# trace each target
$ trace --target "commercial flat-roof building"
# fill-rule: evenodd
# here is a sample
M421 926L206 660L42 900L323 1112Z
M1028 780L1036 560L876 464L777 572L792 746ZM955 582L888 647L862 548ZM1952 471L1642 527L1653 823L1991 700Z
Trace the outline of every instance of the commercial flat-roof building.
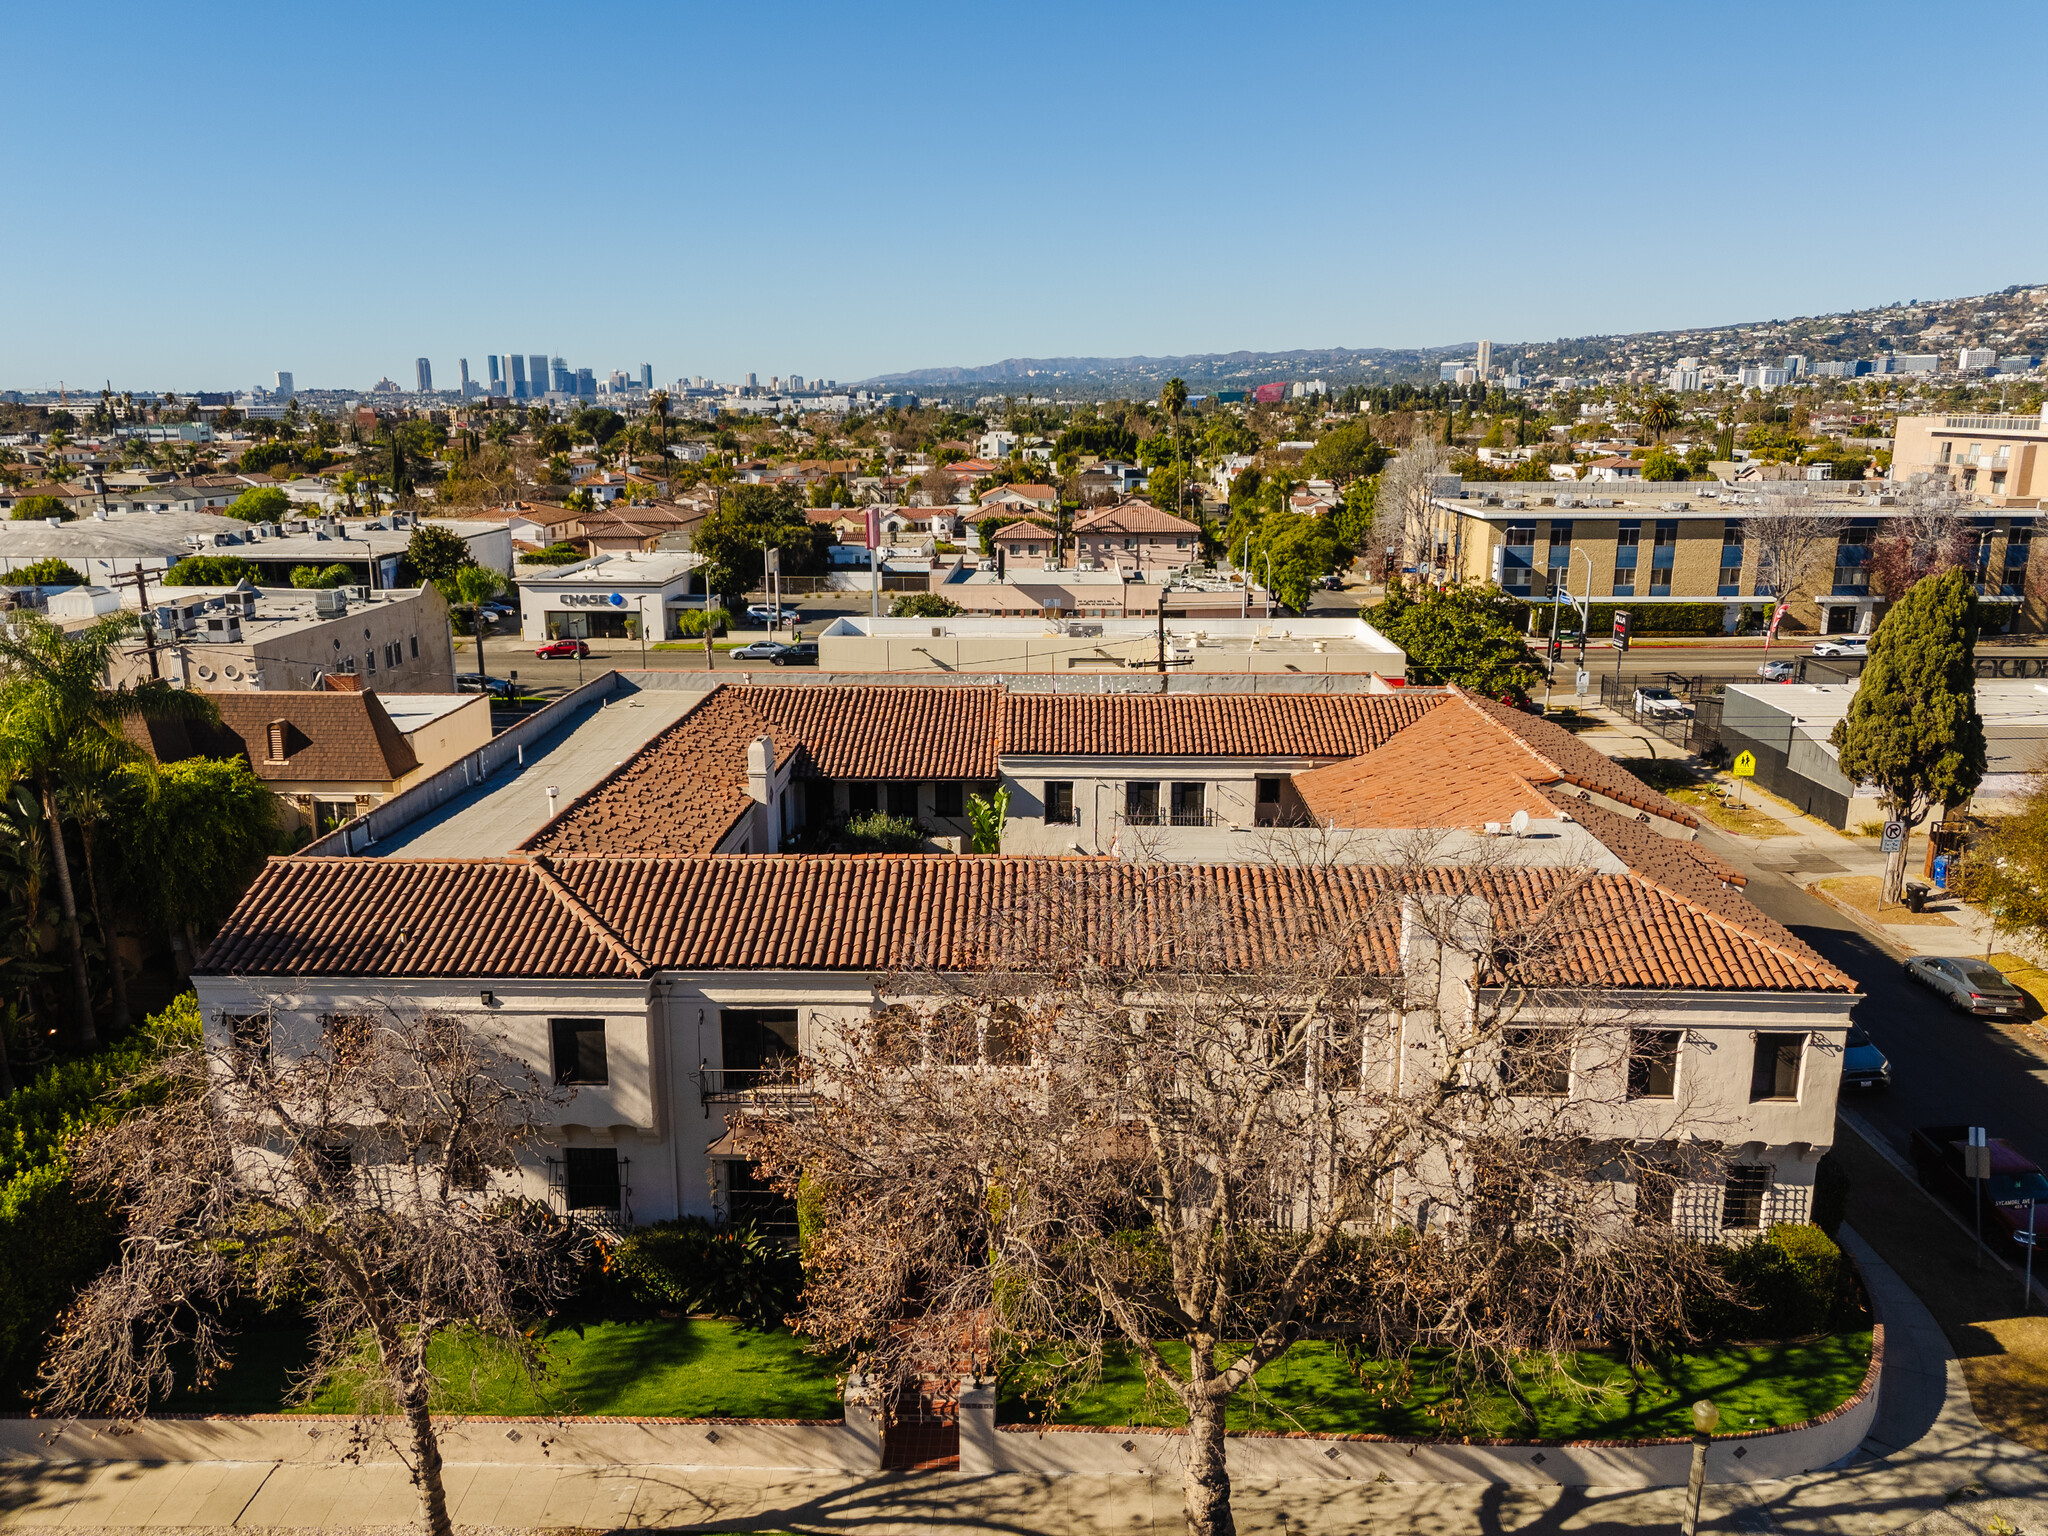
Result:
M1406 656L1366 621L1355 618L1191 618L1169 615L1164 625L1142 618L1006 618L967 613L947 619L841 617L818 633L821 672L928 672L1109 674L1157 670L1163 653L1167 667L1176 673L1365 674L1399 687L1405 676Z
M522 637L535 643L554 639L619 638L680 639L682 614L706 607L706 596L690 592L704 558L688 551L625 551L599 554L577 564L558 567L523 567L514 578L521 594Z
M1892 476L1900 483L1916 475L1926 475L1951 489L1976 497L1992 508L2037 509L2048 490L2048 405L2034 415L1977 415L1951 414L1898 417L1894 442Z

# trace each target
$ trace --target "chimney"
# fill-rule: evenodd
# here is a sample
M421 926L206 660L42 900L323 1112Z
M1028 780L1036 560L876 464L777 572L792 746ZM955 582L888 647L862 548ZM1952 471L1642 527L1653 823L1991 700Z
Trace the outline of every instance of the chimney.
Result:
M749 838L748 852L774 853L780 849L780 809L774 781L775 747L771 736L764 734L749 743L747 750L747 794L758 806L755 834Z

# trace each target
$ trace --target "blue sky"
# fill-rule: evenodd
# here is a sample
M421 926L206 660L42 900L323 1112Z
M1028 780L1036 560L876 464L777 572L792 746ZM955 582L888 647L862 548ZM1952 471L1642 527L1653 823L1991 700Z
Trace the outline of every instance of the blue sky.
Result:
M428 355L440 383L491 351L550 352L602 372L651 361L658 376L796 373L843 378L1000 358L1504 341L1787 316L2048 279L2048 208L2033 90L2001 87L1996 59L2040 58L2048 16L2039 6L1979 6L1967 31L1984 47L1927 57L1928 11L1901 5L806 5L568 4L570 3L8 6L9 78L0 125L15 153L0 269L0 386L230 388L291 368L301 385L365 386Z

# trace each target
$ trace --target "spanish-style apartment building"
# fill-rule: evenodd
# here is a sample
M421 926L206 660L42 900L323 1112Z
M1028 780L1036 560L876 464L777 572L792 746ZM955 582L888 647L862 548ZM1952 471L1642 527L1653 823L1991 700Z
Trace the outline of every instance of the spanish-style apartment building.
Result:
M1462 898L1503 928L1544 910L1557 922L1553 983L1593 991L1605 1029L1641 1067L1612 1110L1612 1134L1655 1149L1709 1137L1710 1160L1668 1198L1695 1230L1740 1233L1806 1215L1816 1161L1830 1144L1853 982L1740 895L1741 875L1697 843L1694 817L1556 727L1454 690L1357 691L1265 681L1254 693L1162 681L1162 692L1106 694L1054 686L790 683L687 689L677 673L610 677L540 718L264 872L205 955L195 980L212 1037L308 1046L330 1021L384 1008L455 1012L489 1024L539 1071L572 1092L544 1161L525 1171L528 1192L591 1220L632 1223L687 1213L788 1219L753 1173L735 1124L765 1096L792 1093L795 1063L878 1002L877 977L902 967L974 968L992 934L1078 889L1082 925L1045 941L1086 944L1088 903L1122 917L1207 902L1252 943L1283 924L1360 922L1360 970L1413 983L1397 1028L1470 1001L1405 923L1411 901ZM802 854L807 828L872 808L918 817L939 838L967 833L967 796L1009 794L1001 854ZM1590 1094L1603 1067L1589 1055L1560 1063L1532 1093ZM1483 941L1469 979L1488 985Z

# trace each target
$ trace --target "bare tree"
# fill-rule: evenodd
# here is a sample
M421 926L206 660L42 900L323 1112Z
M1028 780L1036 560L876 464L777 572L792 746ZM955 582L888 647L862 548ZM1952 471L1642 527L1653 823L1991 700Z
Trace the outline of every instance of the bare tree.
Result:
M1899 512L1886 521L1870 558L1871 582L1888 602L1897 602L1921 578L1972 565L1977 551L1976 533L1965 497L1942 486L1920 485L1905 492Z
M1420 575L1435 574L1441 579L1439 550L1448 558L1448 539L1453 516L1434 505L1435 479L1448 471L1449 452L1435 440L1418 438L1382 471L1376 506L1380 546L1396 551L1398 565L1413 566Z
M1832 570L1839 537L1846 520L1839 515L1819 510L1801 491L1778 491L1767 497L1760 511L1744 520L1744 542L1756 551L1756 582L1759 595L1767 593L1783 606L1812 597Z
M543 1110L555 1095L493 1037L459 1018L389 1009L324 1016L319 1040L284 1040L272 1051L267 1014L227 1020L231 1042L180 1053L146 1074L159 1102L84 1138L74 1153L80 1183L115 1195L127 1218L120 1261L90 1285L64 1319L42 1374L45 1401L56 1411L133 1417L174 1387L174 1361L188 1357L202 1385L231 1362L217 1312L233 1296L288 1299L310 1292L311 1359L298 1385L302 1401L337 1371L358 1378L355 1452L390 1434L382 1413L402 1414L409 1444L390 1441L409 1464L431 1536L451 1532L430 1397L439 1380L429 1352L439 1335L459 1329L480 1335L533 1373L540 1363L527 1327L570 1290L580 1257L569 1229L515 1194L517 1170L535 1157Z
M920 479L928 506L943 507L952 504L960 484L960 477L944 467L936 467L925 472Z
M883 1009L818 1046L806 1064L814 1096L757 1122L762 1165L817 1214L802 1324L822 1345L857 1350L861 1368L883 1384L959 1373L961 1359L1024 1361L1032 1393L1057 1401L1087 1385L1108 1350L1127 1350L1186 1418L1185 1527L1200 1536L1234 1531L1224 1429L1229 1403L1302 1338L1346 1339L1404 1371L1424 1349L1467 1386L1543 1360L1568 1383L1572 1353L1594 1338L1631 1354L1684 1334L1687 1289L1714 1286L1702 1250L1677 1236L1666 1207L1636 1195L1678 1175L1637 1147L1681 1145L1679 1105L1648 1125L1625 1110L1631 1037L1626 1012L1572 980L1584 956L1577 875L1325 870L1337 899L1254 913L1227 903L1197 870L1078 869L989 937L986 969L912 972L882 982Z

